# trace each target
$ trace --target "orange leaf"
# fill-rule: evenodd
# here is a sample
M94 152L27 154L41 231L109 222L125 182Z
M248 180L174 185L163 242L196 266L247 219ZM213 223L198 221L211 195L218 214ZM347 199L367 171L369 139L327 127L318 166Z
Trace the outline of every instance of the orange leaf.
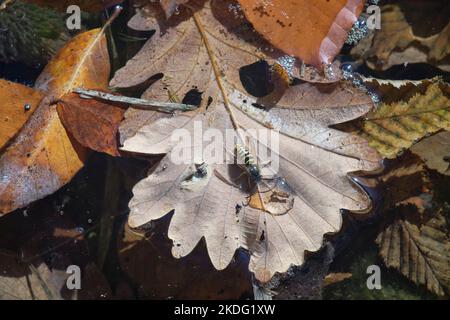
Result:
M65 126L82 145L99 152L107 153L113 156L119 156L117 134L118 128L124 116L125 108L119 104L107 103L94 99L83 99L77 94L73 93L65 96L58 104L58 112L62 121Z
M35 87L45 92L56 99L59 99L67 93L78 87L91 88L107 88L110 72L109 56L107 46L106 37L101 29L94 29L79 35L66 44L49 63L38 78Z
M25 125L13 143L5 152L0 159L0 213L7 213L17 208L23 207L30 203L54 192L71 179L83 165L84 150L76 150L60 121L57 114L55 106L50 106L47 99L44 99Z
M110 69L106 40L102 29L95 29L79 35L66 44L46 67L36 82L35 87L47 93L48 97L42 100L40 104L13 142L0 157L0 214L4 214L51 194L70 181L75 174L82 168L86 156L87 150L76 142L68 133L63 126L58 115L56 106L50 104L77 87L83 87L106 88L108 81Z
M364 0L298 0L294 1L280 0L239 0L247 19L253 24L254 28L275 46L287 53L303 60L306 64L310 64L320 68L325 64L331 63L342 47L347 37L348 32L356 21L364 6Z
M33 113L43 97L41 93L23 85L0 79L0 113L1 117L0 119L1 123L0 128L0 150L2 150L18 132Z

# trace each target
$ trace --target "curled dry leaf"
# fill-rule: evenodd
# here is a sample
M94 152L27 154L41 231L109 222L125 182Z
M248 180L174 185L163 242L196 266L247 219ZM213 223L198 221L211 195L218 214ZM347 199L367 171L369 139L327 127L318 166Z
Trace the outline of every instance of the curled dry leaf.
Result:
M262 282L268 281L275 272L284 272L292 265L301 265L304 260L304 250L317 251L322 245L324 234L338 231L341 226L341 208L352 210L364 210L370 207L370 199L347 176L348 172L379 168L378 154L360 138L329 128L330 125L354 119L368 112L373 107L370 98L345 82L312 85L308 83L283 88L283 97L277 91L262 99L255 98L248 94L241 84L239 73L241 67L257 62L261 58L254 46L219 23L227 12L228 1L212 1L190 16L178 16L178 23L167 29L148 14L140 13L136 19L164 32L157 31L158 41L116 74L111 83L116 86L130 86L159 73L164 73L164 77L152 85L143 96L149 98L169 100L175 96L183 96L193 88L204 94L199 110L170 117L162 116L154 112L135 111L128 115L121 130L126 136L123 151L150 154L167 154L151 175L136 185L133 190L134 196L130 203L129 226L137 227L163 216L175 208L168 235L174 242L172 252L175 257L182 257L190 253L201 239L205 238L209 256L216 269L225 269L240 246L251 253L250 268ZM272 134L279 130L279 180L274 180L277 187L265 194L250 190L244 181L239 189L232 183L242 170L235 164L221 164L211 155L205 154L199 159L189 164L175 164L170 160L179 152L170 137L175 129L181 129L184 137L191 136L199 126L204 130L211 129L223 137L226 130L233 132L234 138L242 140L235 128L268 130ZM250 144L267 151L268 146L257 137L249 135ZM197 141L192 147L193 153L208 145L203 141ZM225 156L234 148L232 143L221 150ZM140 128L133 132L132 127Z
M420 157L426 164L428 168L436 170L440 173L446 175L450 175L450 132L441 132L423 140L418 143L411 148L412 152Z
M96 99L87 99L81 98L78 94L72 93L64 96L58 104L58 112L65 127L74 137L82 145L98 152L103 152L115 156L119 156L117 132L126 110L126 106L120 104L108 102L103 102Z
M63 126L58 115L56 107L52 102L59 99L77 87L107 87L110 70L106 39L101 29L95 29L79 35L66 44L46 67L35 83L35 88L44 92L48 96L41 103L9 147L5 150L0 159L0 214L5 214L51 194L70 181L75 174L82 168L87 151L71 137Z
M450 88L448 84L438 79L418 81L392 81L369 79L365 82L378 91L383 102L376 111L368 115L363 122L363 136L369 141L369 145L378 150L383 157L394 158L402 151L409 148L420 139L427 135L443 129L450 130Z
M375 31L352 50L352 55L365 61L371 69L386 70L393 66L408 63L427 63L432 64L446 71L450 71L450 23L448 19L450 12L450 6L448 1L437 0L425 1L408 1L403 0L396 3L381 6L381 29Z
M0 79L0 114L1 118L0 135L0 150L2 150L18 132L33 113L43 97L43 94L28 87L15 83Z
M289 1L283 0L239 0L247 18L255 28L259 32L274 45L288 54L299 58L306 63L322 68L323 64L332 63L346 41L348 33L362 11L365 0L339 0L335 1L323 0L310 1L306 0Z

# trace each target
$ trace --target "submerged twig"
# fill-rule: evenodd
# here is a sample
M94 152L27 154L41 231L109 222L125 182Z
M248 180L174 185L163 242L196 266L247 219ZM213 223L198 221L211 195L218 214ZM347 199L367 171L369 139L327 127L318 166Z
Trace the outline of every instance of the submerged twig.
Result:
M140 107L148 109L153 109L157 111L168 113L173 113L177 111L188 111L195 110L197 106L188 104L168 102L164 102L142 99L130 97L116 95L99 91L93 90L89 90L78 88L73 91L79 94L81 98L96 98L108 101L129 104Z

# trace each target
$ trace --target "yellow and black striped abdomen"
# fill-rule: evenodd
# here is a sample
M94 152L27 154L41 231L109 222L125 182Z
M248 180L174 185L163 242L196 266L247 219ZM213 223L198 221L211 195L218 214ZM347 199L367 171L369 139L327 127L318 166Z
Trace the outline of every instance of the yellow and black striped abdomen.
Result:
M261 175L255 159L252 154L251 154L247 148L239 144L236 144L235 148L238 159L238 163L242 163L244 164L246 169L253 180L258 181L261 179Z

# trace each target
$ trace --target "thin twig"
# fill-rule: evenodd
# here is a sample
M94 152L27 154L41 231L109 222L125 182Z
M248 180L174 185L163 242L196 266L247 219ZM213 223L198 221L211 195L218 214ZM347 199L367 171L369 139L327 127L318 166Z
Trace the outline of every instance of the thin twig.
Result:
M129 104L143 108L150 109L162 112L169 113L173 113L177 111L188 111L195 110L197 106L187 104L155 101L123 96L114 95L112 94L94 90L89 90L78 88L73 91L79 94L81 98L96 98L108 101Z

